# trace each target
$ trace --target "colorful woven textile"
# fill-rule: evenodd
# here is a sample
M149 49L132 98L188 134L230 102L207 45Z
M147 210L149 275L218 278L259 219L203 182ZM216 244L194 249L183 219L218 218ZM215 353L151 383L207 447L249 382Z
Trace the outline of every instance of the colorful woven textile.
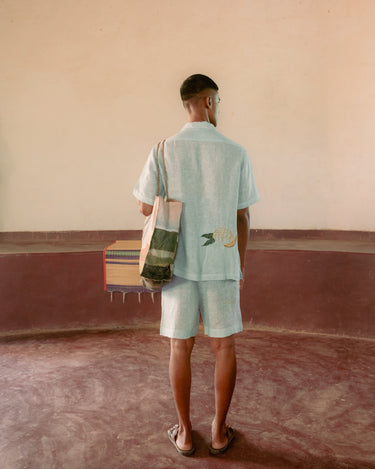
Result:
M136 292L141 293L150 291L142 286L139 270L139 258L141 247L141 240L119 240L108 246L104 250L103 256L104 270L104 289L109 292L121 292L125 293L132 292Z

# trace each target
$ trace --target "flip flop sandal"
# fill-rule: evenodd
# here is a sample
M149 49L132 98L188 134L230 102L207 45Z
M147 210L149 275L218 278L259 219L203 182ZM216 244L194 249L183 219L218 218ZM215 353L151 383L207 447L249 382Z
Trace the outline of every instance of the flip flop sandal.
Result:
M232 427L228 426L226 431L226 435L228 439L228 440L227 444L223 447L218 449L212 447L212 442L209 446L209 452L213 455L218 455L223 454L227 450L234 439L235 435L234 431Z
M175 426L168 430L168 437L176 449L178 453L184 456L190 456L194 454L195 450L194 446L189 450L183 450L179 448L176 442L178 434L179 426L179 424L176 424Z

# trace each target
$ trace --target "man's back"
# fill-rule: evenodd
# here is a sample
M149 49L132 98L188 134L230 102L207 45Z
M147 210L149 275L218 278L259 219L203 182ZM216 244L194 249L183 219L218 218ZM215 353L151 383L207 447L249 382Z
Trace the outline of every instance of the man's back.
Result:
M229 279L240 280L240 261L236 242L237 222L237 210L249 206L257 200L258 196L252 174L250 160L245 150L239 145L220 134L212 124L205 122L192 122L185 125L179 133L167 139L165 146L165 159L168 182L169 197L183 202L180 237L174 272L178 276L192 280L220 280ZM156 156L155 147L149 157L148 171L153 172L156 181ZM162 173L161 160L159 160L160 175Z

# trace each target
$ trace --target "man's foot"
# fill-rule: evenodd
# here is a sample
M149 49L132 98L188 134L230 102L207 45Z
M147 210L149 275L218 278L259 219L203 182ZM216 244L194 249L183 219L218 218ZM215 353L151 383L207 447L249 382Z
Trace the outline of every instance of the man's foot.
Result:
M168 430L168 437L178 452L179 453L184 456L190 456L195 453L195 449L193 446L189 449L184 449L180 448L177 444L177 441L179 429L179 424L176 424L175 426Z
M216 455L223 454L229 447L235 437L235 434L233 428L227 425L225 433L225 438L226 442L221 446L220 447L216 447L217 443L213 443L215 442L213 440L209 446L209 450L211 454Z

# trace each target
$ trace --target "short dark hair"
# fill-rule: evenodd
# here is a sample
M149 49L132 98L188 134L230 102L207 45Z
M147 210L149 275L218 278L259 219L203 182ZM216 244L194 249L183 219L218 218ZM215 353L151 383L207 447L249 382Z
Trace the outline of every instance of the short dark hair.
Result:
M180 88L180 93L182 101L186 101L192 98L201 92L206 89L213 89L217 91L219 88L213 80L207 76L200 74L195 74L188 77L182 84Z

